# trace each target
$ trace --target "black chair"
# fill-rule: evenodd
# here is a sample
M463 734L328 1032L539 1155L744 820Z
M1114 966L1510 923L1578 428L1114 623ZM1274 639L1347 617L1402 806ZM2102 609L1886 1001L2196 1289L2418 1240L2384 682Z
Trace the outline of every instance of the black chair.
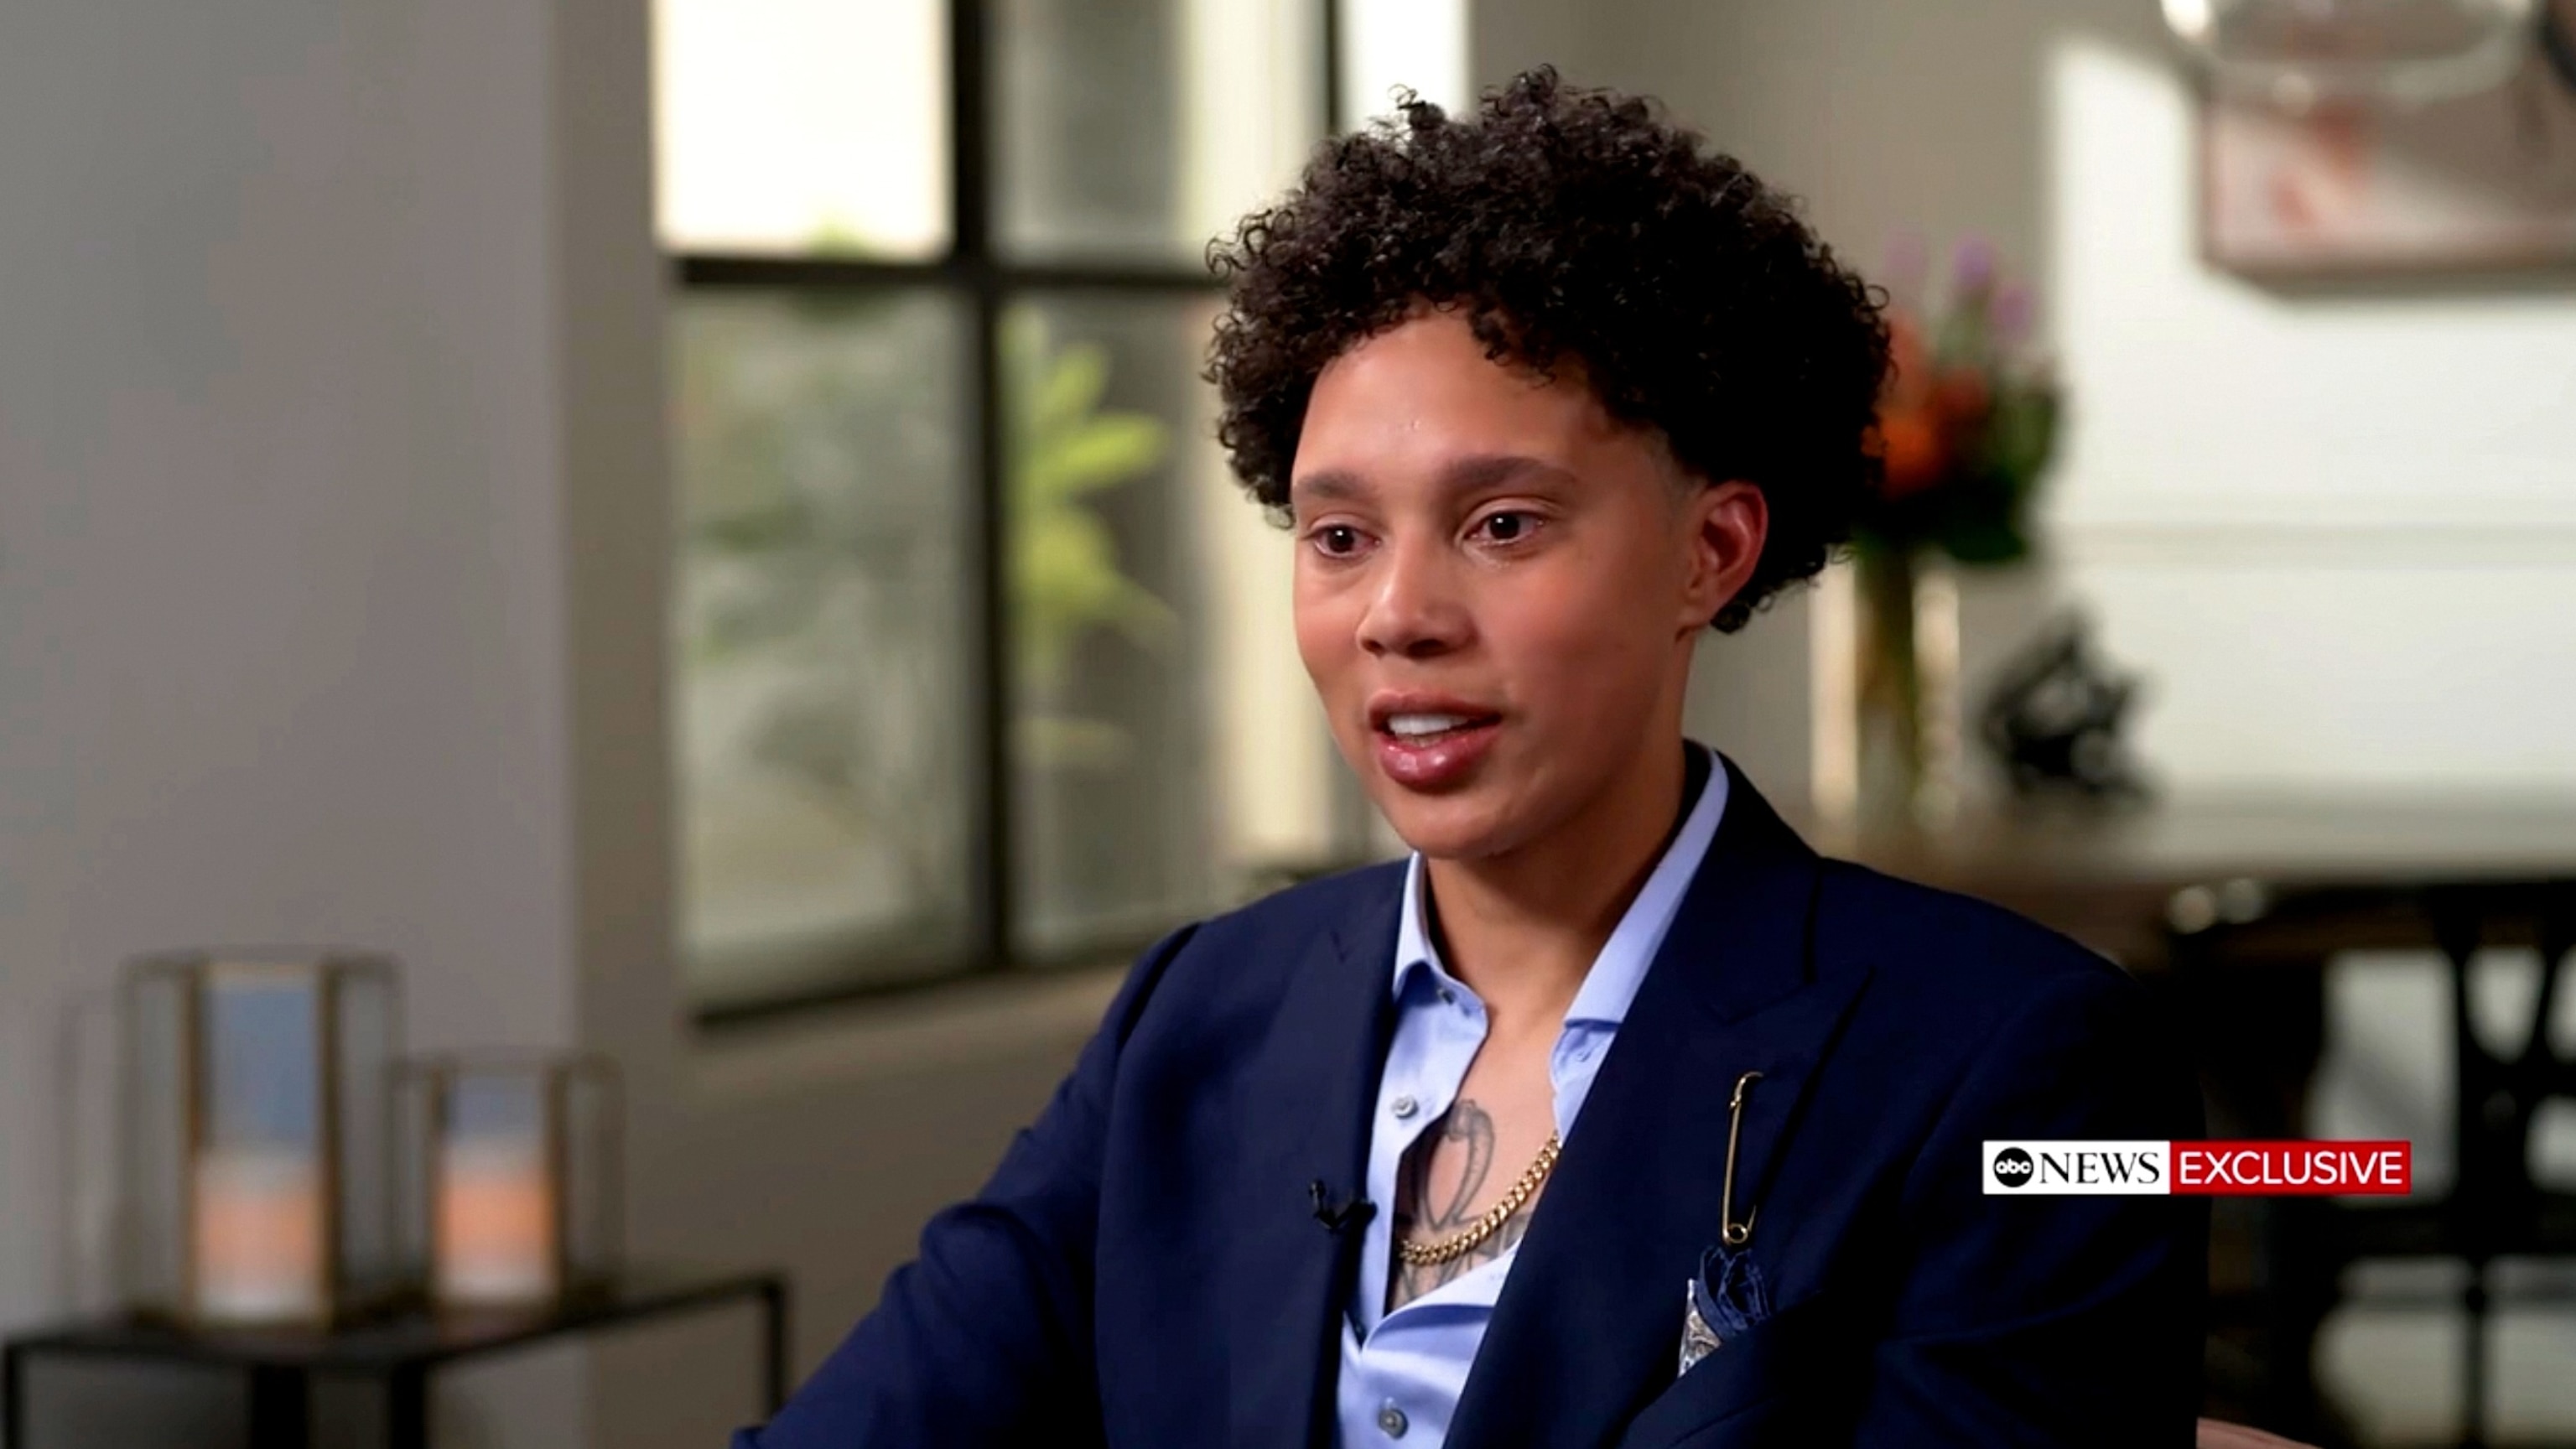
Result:
M2469 1321L2463 1363L2464 1447L2486 1443L2491 1266L2501 1258L2576 1256L2576 1194L2545 1189L2531 1176L2528 1153L2535 1114L2550 1098L2576 1099L2576 1060L2554 1051L2547 1028L2576 950L2576 881L2435 884L2400 890L2324 890L2269 897L2240 883L2230 889L2241 908L2221 916L2206 909L2211 892L2177 904L2169 983L2200 1055L2214 1137L2303 1137L2306 1133L2306 1094L2324 1041L2323 982L2328 958L2347 949L2432 946L2445 961L2455 1110L2451 1128L2456 1174L2447 1191L2394 1204L2351 1205L2331 1198L2278 1198L2250 1202L2256 1266L2249 1307L2261 1366L2254 1407L2265 1426L2331 1445L2351 1436L2317 1393L2312 1356L2322 1321L2345 1295L2344 1271L2361 1260L2450 1259L2466 1268L2458 1299ZM2483 946L2536 945L2542 966L2528 1031L2505 1051L2492 1051L2477 1033L2470 1009L2470 962Z

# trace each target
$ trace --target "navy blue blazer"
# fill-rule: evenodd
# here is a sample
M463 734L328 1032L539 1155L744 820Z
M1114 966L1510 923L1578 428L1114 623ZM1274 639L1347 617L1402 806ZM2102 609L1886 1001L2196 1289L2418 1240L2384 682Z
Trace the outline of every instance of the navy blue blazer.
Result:
M1758 1445L2189 1445L2200 1394L2207 1216L2198 1198L1985 1197L1978 1149L1983 1138L2192 1139L2203 1120L2194 1079L2153 1026L2142 988L2096 955L2002 910L1816 856L1732 767L1722 825L1612 1046L1512 1266L1452 1423L1452 1449L1749 1449ZM736 1449L1024 1445L1285 1449L1331 1444L1337 1333L1362 1234L1318 1221L1313 1183L1335 1204L1360 1192L1374 1092L1386 1049L1401 867L1388 864L1304 885L1171 935L1141 959L1072 1073L976 1198L939 1215L868 1315L766 1430L741 1435ZM1773 1314L1676 1378L1685 1286L1718 1235L1729 1087L1759 1069L1743 1122L1735 1216L1756 1212L1750 1251L1770 1287Z

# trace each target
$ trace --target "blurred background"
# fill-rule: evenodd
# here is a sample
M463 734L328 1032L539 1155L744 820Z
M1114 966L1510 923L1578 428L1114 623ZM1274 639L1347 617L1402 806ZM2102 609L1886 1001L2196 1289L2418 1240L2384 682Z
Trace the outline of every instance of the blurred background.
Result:
M0 1329L15 1334L119 1306L116 1150L93 1023L138 953L217 942L351 942L401 959L410 1045L596 1051L623 1068L625 1245L634 1262L781 1270L798 1294L789 1358L801 1374L868 1305L930 1211L973 1187L1067 1067L1133 951L1179 922L1397 848L1339 767L1292 651L1286 542L1225 474L1199 369L1219 294L1204 246L1403 86L1451 107L1531 64L1651 96L1786 191L1898 308L1905 366L1888 400L1889 487L1852 562L1701 653L1691 720L1830 850L2005 901L2110 952L2168 996L2203 1056L2216 1134L2410 1137L2419 1192L2400 1212L2221 1213L2210 1411L2333 1444L2576 1443L2576 994L2548 990L2575 931L2576 516L2576 6L2498 0L1086 0L17 0L0 17ZM594 1337L435 1377L439 1444L707 1445L759 1412L758 1345L747 1314ZM33 1368L18 1398L40 1444L241 1443L239 1384L204 1372L87 1363Z

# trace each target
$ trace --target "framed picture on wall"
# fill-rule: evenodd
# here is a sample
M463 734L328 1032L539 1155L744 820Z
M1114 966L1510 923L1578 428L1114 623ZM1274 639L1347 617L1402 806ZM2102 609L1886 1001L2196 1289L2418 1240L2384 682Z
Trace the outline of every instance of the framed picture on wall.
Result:
M2327 104L2296 114L2230 95L2204 97L2200 114L2202 251L2212 264L2248 275L2294 277L2576 266L2576 79L2536 52L2520 73L2492 91L2410 107ZM2576 0L2550 0L2562 35L2576 35Z

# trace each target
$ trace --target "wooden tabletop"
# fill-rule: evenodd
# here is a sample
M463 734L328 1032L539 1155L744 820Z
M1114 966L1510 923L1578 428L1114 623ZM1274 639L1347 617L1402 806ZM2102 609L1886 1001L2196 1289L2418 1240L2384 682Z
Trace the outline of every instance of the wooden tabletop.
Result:
M2059 804L2026 810L1969 810L1943 829L1865 831L1832 822L1794 821L1816 849L1903 877L1985 898L2042 921L2132 965L2149 968L2160 960L2167 926L2255 893L2312 887L2409 887L2459 882L2576 877L2576 794L2484 799L2359 794L2186 799L2104 809Z

